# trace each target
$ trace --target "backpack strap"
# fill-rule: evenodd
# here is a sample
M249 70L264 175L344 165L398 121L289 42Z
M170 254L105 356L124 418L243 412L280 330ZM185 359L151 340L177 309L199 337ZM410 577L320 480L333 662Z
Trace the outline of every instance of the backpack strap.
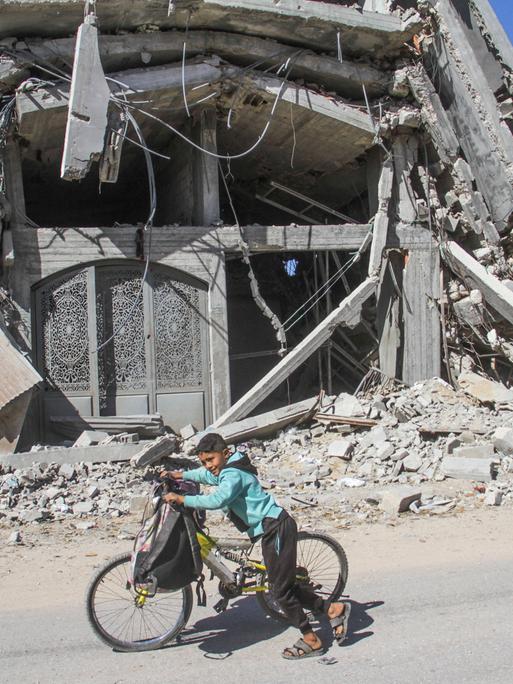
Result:
M183 507L183 517L188 536L193 558L195 572L198 577L202 576L203 561L201 555L201 551L196 532L196 526L192 516L189 510Z

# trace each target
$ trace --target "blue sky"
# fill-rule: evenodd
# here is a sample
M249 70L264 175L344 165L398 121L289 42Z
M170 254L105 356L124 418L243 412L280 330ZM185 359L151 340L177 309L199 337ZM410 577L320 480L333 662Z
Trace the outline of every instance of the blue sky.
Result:
M513 42L513 5L512 0L489 0L495 12L505 28L511 41Z

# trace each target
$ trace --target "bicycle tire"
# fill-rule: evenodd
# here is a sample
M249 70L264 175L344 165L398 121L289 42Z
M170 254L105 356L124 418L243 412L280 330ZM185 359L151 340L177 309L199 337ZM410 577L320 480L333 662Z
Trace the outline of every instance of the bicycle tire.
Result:
M103 642L119 652L137 652L158 649L173 640L185 627L193 606L193 593L190 585L173 592L157 592L153 598L147 598L142 608L136 605L137 596L129 581L131 553L123 553L109 560L96 571L86 591L86 607L88 620L97 637ZM145 632L144 638L138 638L143 628ZM117 626L121 630L119 634L114 633ZM116 603L120 604L116 609Z
M302 542L314 541L329 548L338 567L334 572L338 573L337 577L333 576L332 585L328 586L327 582L323 582L324 591L315 590L327 601L335 601L340 597L346 586L348 575L348 562L346 554L343 548L335 539L324 533L301 531L298 535L298 556L297 563L298 567L307 568L309 580L318 585L314 561L318 562L322 555L314 554L312 550L308 553L302 549ZM257 592L256 597L259 604L266 614L280 622L289 622L284 613L273 599L270 592ZM259 584L263 584L267 581L265 573L260 576Z

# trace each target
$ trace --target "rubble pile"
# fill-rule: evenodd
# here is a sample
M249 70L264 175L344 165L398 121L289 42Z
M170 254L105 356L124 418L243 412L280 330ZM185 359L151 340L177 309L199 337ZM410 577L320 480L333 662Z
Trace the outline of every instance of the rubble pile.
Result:
M513 505L513 412L508 404L479 403L474 395L479 387L476 377L467 377L469 392L457 391L440 379L432 379L409 387L363 399L344 394L330 399L309 423L286 428L272 438L250 440L237 447L250 453L264 487L270 489L281 503L309 521L322 518L341 524L362 520L370 520L407 511L415 513L438 513L478 505ZM0 467L0 522L14 525L47 521L69 519L77 529L85 529L94 526L93 518L115 518L144 510L151 487L162 464L173 467L195 467L197 462L193 455L195 438L191 437L182 443L182 451L163 460L161 447L143 448L146 459L134 458L131 463L34 464L27 468ZM466 481L461 491L452 490L451 495L435 489L450 478ZM157 459L150 464L148 455L154 452ZM490 381L482 378L488 392Z

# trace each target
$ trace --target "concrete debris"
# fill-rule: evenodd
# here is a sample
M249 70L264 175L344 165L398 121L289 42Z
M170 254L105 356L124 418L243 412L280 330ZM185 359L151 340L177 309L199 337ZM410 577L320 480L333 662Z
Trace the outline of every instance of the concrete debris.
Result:
M11 533L8 538L7 543L10 545L14 545L21 544L22 542L22 537L20 531L16 530Z
M500 383L481 376L472 372L463 372L458 377L458 383L461 388L470 395L483 403L513 403L513 390L510 390Z
M186 440L191 438L197 433L197 429L191 424L188 424L180 429L180 434L182 438L182 439Z
M178 443L177 437L170 435L163 435L154 441L146 443L139 452L132 457L131 462L135 467L142 468L159 461L163 459L176 451Z
M99 431L94 431L84 430L74 443L73 447L84 447L96 445L104 442L105 440L110 439L108 433Z
M395 515L407 511L413 502L421 499L421 491L408 486L403 486L384 491L381 495L381 499L379 506L382 510L390 515Z
M451 514L473 505L513 505L513 413L507 408L492 409L488 404L479 405L460 390L455 390L440 379L432 379L407 388L392 390L369 398L357 397L364 416L379 402L380 417L372 427L360 424L345 427L352 432L341 437L337 422L319 425L314 415L299 425L285 427L273 435L235 439L238 448L249 453L263 483L287 508L326 516L341 525L376 519L384 515L412 514L434 515ZM156 478L158 468L197 467L197 457L190 455L191 439L180 446L175 436L165 436L146 443L142 449L136 445L122 445L138 449L136 466L129 462L71 463L52 464L32 462L24 466L0 465L0 525L15 526L70 520L79 523L132 515L139 518L147 503L151 480ZM395 414L397 405L416 406L418 413L410 420L400 423ZM451 481L464 489L457 494L445 495ZM112 449L115 445L89 447L89 451ZM87 531L92 525L76 524L76 530ZM422 492L427 484L431 490L442 486L441 492ZM75 453L79 448L60 449L65 455ZM31 453L31 460L47 453L43 450ZM427 422L433 426L431 433L422 431ZM453 426L455 432L447 432L446 426Z
M443 474L448 477L459 479L467 479L482 482L486 482L490 481L494 478L495 460L490 458L466 458L462 457L446 456L441 463L441 469Z
M327 455L329 457L335 457L340 458L346 460L350 460L352 453L354 449L354 444L348 440L335 440L330 443L328 448Z
M489 506L500 506L502 502L503 498L503 493L498 490L488 490L484 499L484 503Z
M453 450L453 456L461 458L492 459L494 458L494 444L480 444L473 446L462 446L458 447Z
M513 428L500 427L495 430L493 434L493 444L495 449L503 454L508 455L513 454Z

